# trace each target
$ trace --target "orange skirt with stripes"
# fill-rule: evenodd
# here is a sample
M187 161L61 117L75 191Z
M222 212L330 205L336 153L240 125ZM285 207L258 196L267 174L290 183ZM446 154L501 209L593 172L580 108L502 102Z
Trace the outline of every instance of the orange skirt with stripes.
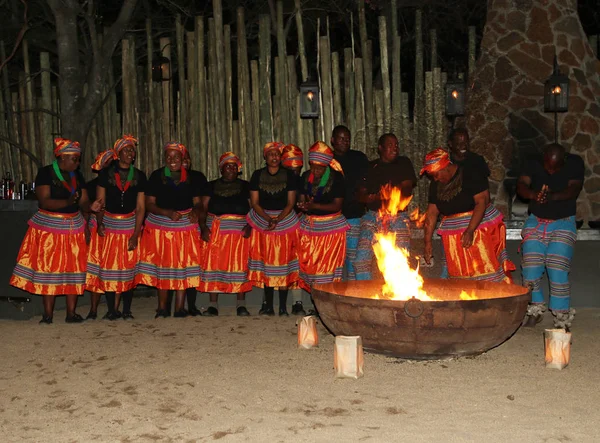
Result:
M243 237L242 230L247 223L244 215L225 215L217 216L209 214L207 224L211 230L210 241L205 244L205 249L201 264L200 284L197 289L202 292L217 293L244 293L252 290L252 283L248 279L248 261L250 246L250 239Z
M90 235L90 242L88 246L86 280L86 290L93 292L100 293L105 292L100 289L99 272L99 268L102 252L102 247L105 239L97 234L97 222L95 216L91 214L88 224Z
M203 250L198 230L198 225L189 221L188 216L190 211L181 211L182 217L179 221L173 221L168 217L149 214L146 220L140 244L140 258L134 283L154 287L161 290L183 290L199 286L200 262Z
M104 218L105 234L103 241L98 268L98 279L97 292L125 292L131 290L135 287L135 277L140 257L140 245L132 251L128 251L129 241L135 230L135 212L128 214L117 214L105 213Z
M298 252L300 272L300 287L311 293L311 286L315 284L341 281L343 274L343 267L346 254L346 232L349 228L347 221L341 213L321 216L305 215L301 220L299 232L299 243Z
M29 228L24 238L18 255L17 262L10 280L11 285L33 294L44 295L80 295L84 293L86 277L87 248L84 231L84 220L80 213L66 214L47 211L41 209L28 221Z

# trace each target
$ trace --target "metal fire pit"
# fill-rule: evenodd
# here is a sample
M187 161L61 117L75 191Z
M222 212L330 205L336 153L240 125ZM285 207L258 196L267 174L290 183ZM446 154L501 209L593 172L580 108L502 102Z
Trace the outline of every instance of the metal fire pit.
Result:
M370 298L381 293L383 281L358 281L323 284L313 286L312 293L315 305L324 324L335 335L361 336L365 350L410 359L440 359L479 354L499 345L513 335L523 320L530 298L528 290L522 286L491 282L425 279L424 289L429 296L441 301L422 301L413 298L407 301ZM462 290L470 294L475 289L478 300L460 300L459 295Z

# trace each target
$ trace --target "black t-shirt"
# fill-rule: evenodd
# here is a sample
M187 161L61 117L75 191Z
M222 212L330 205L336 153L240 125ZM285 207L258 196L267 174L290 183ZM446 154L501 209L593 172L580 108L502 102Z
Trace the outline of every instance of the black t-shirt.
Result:
M566 154L565 164L560 170L551 175L544 169L542 158L538 157L530 159L526 164L524 170L521 175L531 177L531 189L537 192L541 191L543 185L547 185L551 192L560 192L565 190L568 186L568 182L574 180L583 181L585 170L584 162L580 156L572 154ZM555 220L572 216L576 214L576 198L571 200L553 201L549 201L543 204L539 204L534 200L529 201L529 212L540 218Z
M301 193L308 198L313 198L315 203L329 204L333 202L335 198L344 198L346 193L344 176L340 173L331 169L330 170L330 176L321 193L318 193L316 183L312 188L312 192L309 194L309 186L308 179L311 171L306 171L302 176L302 184L303 182ZM312 215L325 215L337 212L335 211L315 210L308 213Z
M399 156L394 162L386 163L378 159L370 163L365 182L365 186L369 194L375 194L379 193L382 187L389 184L395 187L400 187L400 184L405 181L411 181L414 187L417 182L417 178L412 163L408 157L403 156ZM380 202L374 202L367 205L368 209L376 212L381 206Z
M134 167L134 175L131 183L127 190L123 194L117 185L116 178L117 171L122 171L120 175L122 186L126 185L129 169L123 170L116 165L112 165L100 171L98 178L98 186L105 188L105 207L107 212L115 214L129 214L135 210L137 202L138 193L144 193L147 186L147 179L144 173L138 169Z
M467 150L464 160L460 161L460 162L453 158L452 157L452 161L457 164L470 171L477 171L485 175L485 177L490 177L490 170L488 165L483 156L477 154Z
M457 172L448 184L444 185L432 180L429 190L429 203L435 204L441 214L447 216L473 210L475 206L474 196L490 188L487 177L483 174L479 173L470 173L462 167L458 167ZM446 188L443 190L439 187ZM440 188L440 193L437 192Z
M183 211L193 207L193 197L200 197L203 193L206 183L206 178L200 171L188 171L188 176L186 182L175 185L173 181L164 176L164 167L154 171L149 178L145 192L146 196L151 196L155 197L157 206L163 209L169 209L177 211Z
M250 194L250 183L244 180L238 179L232 182L227 182L221 178L210 182L206 186L205 195L210 197L208 208L208 212L217 215L222 215L226 214L233 215L246 215L250 208L249 202Z
M346 189L344 197L344 202L342 211L344 216L348 219L359 218L365 213L365 205L359 202L356 195L358 188L363 182L367 174L369 167L369 162L367 156L362 152L354 150L348 150L345 155L341 156L335 155L334 159L338 161L342 167L344 174L344 178Z
M66 200L70 198L71 192L65 188L55 173L52 164L39 169L35 181L36 187L43 186L50 186L50 195L51 199L62 200ZM84 178L78 170L74 172L77 182L76 191L80 193L86 186ZM56 209L51 212L64 213L75 213L79 211L79 207L78 204L74 204L58 209ZM71 184L70 176L68 172L60 171L64 179L70 186Z
M287 204L287 192L297 190L297 177L290 171L282 167L280 167L277 173L273 175L269 173L267 166L254 172L250 181L250 191L259 191L259 203L262 208L268 210L283 210Z

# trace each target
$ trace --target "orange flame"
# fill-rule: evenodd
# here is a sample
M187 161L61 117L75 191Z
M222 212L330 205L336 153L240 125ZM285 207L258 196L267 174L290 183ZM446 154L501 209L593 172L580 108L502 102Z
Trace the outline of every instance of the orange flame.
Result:
M475 293L475 290L471 290L470 294L463 290L462 290L459 296L460 300L477 300L478 298Z
M406 208L412 199L412 195L407 197L403 197L399 188L393 187L389 184L385 184L380 191L380 198L382 202L382 206L378 212L379 217L391 216L395 216Z

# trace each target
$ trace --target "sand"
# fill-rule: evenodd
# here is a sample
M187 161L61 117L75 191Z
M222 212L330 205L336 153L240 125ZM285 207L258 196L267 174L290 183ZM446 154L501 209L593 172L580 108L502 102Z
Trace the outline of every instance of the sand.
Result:
M362 441L585 442L600 441L600 385L598 381L600 346L600 309L580 310L574 322L571 366L561 371L544 368L543 329L552 325L549 315L535 330L519 330L509 341L481 356L444 361L412 362L366 353L364 378L357 380L333 378L333 337L320 325L321 347L309 350L296 349L296 317L277 318L221 316L217 318L152 319L156 299L134 299L135 321L94 321L79 325L63 324L63 312L57 312L55 325L38 326L38 318L26 322L0 321L0 429L2 442L107 441L135 442L224 441L288 442L305 441Z

